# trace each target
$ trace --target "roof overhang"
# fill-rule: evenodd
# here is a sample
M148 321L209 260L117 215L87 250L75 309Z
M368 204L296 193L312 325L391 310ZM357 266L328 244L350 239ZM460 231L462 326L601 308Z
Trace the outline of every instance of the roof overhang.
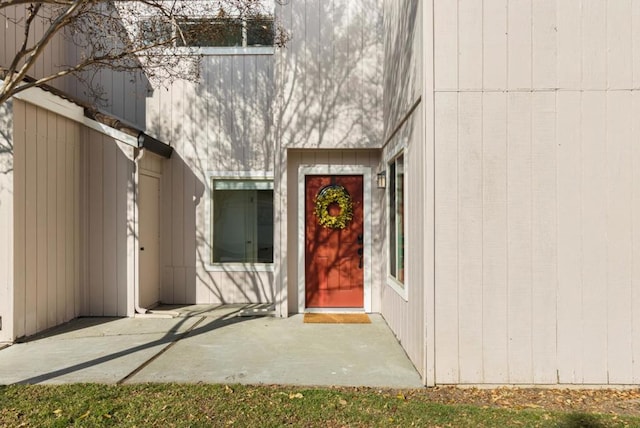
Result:
M101 112L96 109L70 97L55 88L46 86L44 87L32 87L24 90L13 96L15 98L48 110L68 119L72 120L135 148L148 150L165 158L170 158L173 151L171 146L130 125L124 123L120 118Z

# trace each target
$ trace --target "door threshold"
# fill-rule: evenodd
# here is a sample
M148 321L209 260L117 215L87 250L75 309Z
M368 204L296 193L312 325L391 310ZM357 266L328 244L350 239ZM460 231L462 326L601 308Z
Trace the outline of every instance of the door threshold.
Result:
M366 313L364 308L305 308L304 313L339 313L343 314L356 313Z

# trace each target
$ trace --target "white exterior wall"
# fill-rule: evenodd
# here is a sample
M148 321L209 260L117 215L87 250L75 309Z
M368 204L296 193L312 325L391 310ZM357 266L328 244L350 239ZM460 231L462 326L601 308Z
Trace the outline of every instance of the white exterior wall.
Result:
M371 167L372 177L376 174L382 143L382 16L381 1L367 0L355 2L344 0L300 0L277 5L276 15L292 37L287 46L277 52L276 86L277 90L276 110L277 118L275 168L275 210L277 214L275 227L276 245L276 306L278 314L282 316L298 311L297 291L298 287L298 165L346 165ZM382 193L372 183L372 220L374 232L372 254L380 254L382 237L378 234ZM376 260L372 274L372 309L376 312L380 310L380 288L381 274Z
M80 314L86 316L120 316L133 315L133 298L132 293L135 280L134 254L137 250L137 239L135 235L134 180L135 165L133 148L97 131L83 127L81 131L81 173L83 179L79 190L81 199L81 221L77 224L80 229L82 238L81 244L82 284L80 295Z
M132 289L134 281L133 250L136 246L133 233L133 148L111 137L82 125L82 109L43 91L36 90L25 98L53 107L59 101L60 112L15 99L7 106L13 107L13 115L5 116L12 128L10 157L2 165L13 166L13 171L1 174L3 227L0 231L8 248L3 260L7 265L2 271L2 305L3 321L2 340L10 341L19 337L32 335L82 315L121 316L133 313Z
M161 299L162 303L256 303L273 301L273 272L233 271L225 269L210 270L205 266L210 263L209 197L210 175L222 173L240 177L248 173L272 174L274 150L273 135L273 55L228 55L203 57L202 83L175 82L168 90L158 88L148 103L148 133L173 146L175 150L170 160L165 162L161 182L161 248L162 278Z
M25 102L14 100L13 126L14 130L13 173L14 177L13 194L13 259L14 279L11 285L13 289L13 328L8 339L34 334L74 318L80 314L79 296L80 288L80 231L76 226L80 218L79 188L80 184L80 126L72 121L46 110Z
M636 240L640 224L634 213L639 203L638 169L640 164L638 115L640 104L636 91L640 82L640 51L633 48L640 32L640 3L631 1L500 0L479 2L471 0L455 2L433 1L435 137L435 285L436 344L435 379L436 383L591 384L633 384L639 381L640 297L636 291L640 261Z
M2 324L0 328L0 342L12 340L13 327L13 312L14 254L14 191L13 176L14 164L13 155L14 151L13 108L13 101L0 105L0 226L0 275L0 315Z
M383 270L382 283L382 313L426 383L432 384L432 373L427 373L426 360L426 350L434 351L427 347L426 320L427 311L432 314L432 309L425 306L425 298L433 287L433 263L432 244L433 219L426 207L433 201L432 180L426 178L433 169L426 162L426 153L431 152L432 140L426 138L424 130L426 126L432 126L426 115L429 110L429 100L424 94L422 13L424 2L408 1L387 1L384 9L385 27L384 87L385 91L384 104L385 146L381 169L389 171L387 162L400 153L404 153L405 177L404 197L405 201L405 268L404 295L391 286L392 280L388 273L388 247L381 253ZM383 219L389 219L388 201L384 201ZM383 220L383 233L386 238L389 225Z

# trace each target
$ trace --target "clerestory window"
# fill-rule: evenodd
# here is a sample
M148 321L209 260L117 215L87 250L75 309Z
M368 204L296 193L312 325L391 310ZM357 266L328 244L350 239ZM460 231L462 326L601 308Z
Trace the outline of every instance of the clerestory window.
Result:
M156 17L143 20L139 24L139 33L141 38L148 45L169 43L174 46L181 47L233 47L237 48L260 47L269 47L274 46L275 31L274 26L274 20L272 16L267 15L242 19L230 17L188 17L180 18L172 23Z

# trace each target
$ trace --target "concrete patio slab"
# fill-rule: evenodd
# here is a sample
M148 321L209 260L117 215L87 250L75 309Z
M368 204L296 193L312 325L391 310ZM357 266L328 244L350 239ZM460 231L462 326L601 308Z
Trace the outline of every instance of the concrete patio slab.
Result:
M176 318L125 318L121 319L85 318L76 320L39 337L0 350L0 384L25 383L74 383L78 382L129 383L149 382L279 384L322 386L332 385L413 388L422 386L420 377L381 316L372 313L372 324L304 324L300 314L284 319L269 317L243 317L236 314L246 311L246 307L225 306L221 308L190 306L182 308L171 308L182 315Z

